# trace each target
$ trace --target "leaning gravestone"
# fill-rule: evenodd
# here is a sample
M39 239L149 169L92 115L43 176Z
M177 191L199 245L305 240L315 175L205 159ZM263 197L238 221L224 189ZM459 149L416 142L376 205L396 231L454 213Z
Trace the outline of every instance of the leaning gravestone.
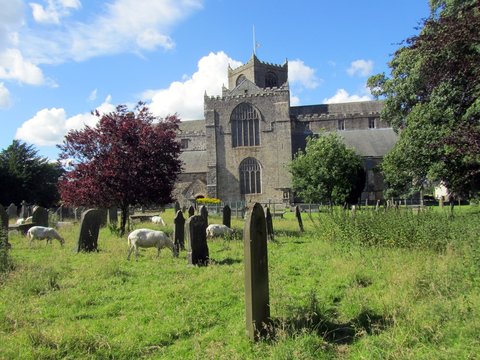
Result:
M192 206L190 206L188 210L189 217L194 216L195 212L195 208Z
M185 248L184 242L185 236L185 220L183 214L181 210L178 210L174 219L174 244L178 253L178 250L184 250Z
M16 219L17 217L17 206L14 204L12 203L8 206L7 211L7 212L9 219Z
M49 227L48 226L48 211L44 208L40 206L36 206L34 211L32 215L32 223L33 223L37 226Z
M206 224L207 227L208 225L208 211L205 205L202 205L200 208L200 215L204 220Z
M98 238L99 230L102 218L102 214L100 210L96 209L91 209L82 213L81 218L80 231L80 235L79 235L77 252L83 251L88 252L97 251L98 243Z
M224 206L223 211L223 224L228 227L231 228L231 210L228 204Z
M209 251L206 238L206 223L204 219L201 215L195 215L186 220L185 226L185 230L188 243L188 247L187 254L188 263L192 265L207 266L209 261Z
M244 256L245 280L246 329L247 334L251 340L255 341L265 336L267 332L270 321L269 287L267 246L266 219L262 207L259 203L255 203L252 211L248 217L244 227Z
M266 230L268 239L273 241L274 239L273 223L272 216L270 210L270 208L266 207L265 217L266 225Z
M21 208L20 212L19 217L20 218L26 219L29 215L28 214L28 208L27 204L25 200L23 200L21 204Z
M295 208L295 213L298 223L299 227L301 232L305 232L304 231L303 223L299 206L297 205Z

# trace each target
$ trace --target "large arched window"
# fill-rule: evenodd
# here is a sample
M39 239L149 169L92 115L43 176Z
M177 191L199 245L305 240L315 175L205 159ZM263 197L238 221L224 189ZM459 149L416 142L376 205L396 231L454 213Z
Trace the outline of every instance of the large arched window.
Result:
M241 74L237 79L236 82L236 86L237 86L246 79L245 75Z
M231 117L232 147L250 146L257 146L260 144L259 127L259 114L250 103L241 103L233 111Z
M272 72L267 72L266 76L265 77L265 87L271 87L269 88L278 87L278 80L276 74Z
M243 160L240 165L239 169L240 179L240 188L241 194L254 194L261 193L261 168L259 164L256 159L250 157Z

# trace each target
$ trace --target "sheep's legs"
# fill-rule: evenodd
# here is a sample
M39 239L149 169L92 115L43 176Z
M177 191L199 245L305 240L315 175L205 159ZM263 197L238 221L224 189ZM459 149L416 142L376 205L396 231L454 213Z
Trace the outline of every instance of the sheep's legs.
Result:
M130 257L133 250L133 246L130 246L127 258L127 260L130 260Z
M158 252L157 250L157 258L159 258L160 254L160 248L157 248Z

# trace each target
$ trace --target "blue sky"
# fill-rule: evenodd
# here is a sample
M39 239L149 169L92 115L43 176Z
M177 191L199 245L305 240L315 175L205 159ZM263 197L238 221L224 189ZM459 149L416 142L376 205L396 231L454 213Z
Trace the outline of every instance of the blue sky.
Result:
M388 71L388 62L401 41L417 32L415 28L429 13L428 0L370 0L366 1L338 0L334 1L318 0L275 1L271 0L110 0L106 1L80 0L0 0L0 149L4 149L16 138L35 146L41 155L55 160L58 153L55 144L60 143L68 130L95 124L95 118L90 116L90 110L112 111L117 104L134 104L141 99L149 103L155 114L162 116L176 112L183 120L203 118L203 94L218 95L226 82L227 65L234 67L249 60L253 52L253 26L258 45L257 56L262 61L281 64L288 59L292 106L318 103L368 100L372 97L365 86L369 75Z

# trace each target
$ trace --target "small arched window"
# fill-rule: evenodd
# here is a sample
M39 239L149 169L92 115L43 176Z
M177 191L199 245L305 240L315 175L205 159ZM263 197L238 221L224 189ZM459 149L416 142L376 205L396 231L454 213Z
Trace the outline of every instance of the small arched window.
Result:
M237 79L236 82L236 86L237 86L246 79L245 75L241 74Z
M243 160L240 165L239 169L240 181L240 190L241 194L256 194L261 193L261 168L257 160L250 157Z
M278 79L275 73L271 72L267 72L266 76L265 77L265 87L269 87L271 88L275 87L278 87Z
M260 145L259 126L259 119L260 117L256 109L250 103L241 103L233 111L231 117L232 147L252 146L256 146Z

